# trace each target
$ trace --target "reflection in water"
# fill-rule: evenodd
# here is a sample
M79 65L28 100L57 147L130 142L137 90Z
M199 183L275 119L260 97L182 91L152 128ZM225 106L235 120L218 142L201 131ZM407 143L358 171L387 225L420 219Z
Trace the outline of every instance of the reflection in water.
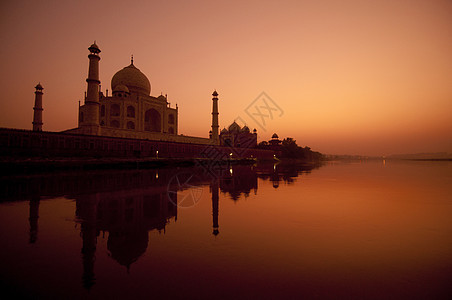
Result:
M219 209L219 186L218 179L212 179L210 186L212 198L212 205L213 231L213 235L217 236L219 233L219 225L218 221Z
M252 188L256 194L258 188L257 179L257 175L252 166L236 166L229 168L234 172L225 172L224 175L220 177L220 184L219 184L221 192L228 193L233 200L236 201L243 195L246 197L248 197Z
M40 198L40 197L35 195L36 196L32 196L32 197L29 204L29 224L30 228L29 235L29 243L34 243L37 241L38 231L39 206Z
M179 182L186 182L188 187L210 185L212 208L212 234L216 237L219 233L219 192L229 195L232 200L236 201L242 197L248 197L252 189L257 194L258 184L258 177L265 179L269 178L276 187L281 179L289 183L300 173L312 169L270 164L257 166L243 165L225 166L212 172L201 168L171 169L112 172L98 171L83 174L67 173L56 176L46 175L35 177L19 177L5 178L0 184L0 199L16 200L29 199L29 243L36 243L38 235L39 206L41 197L55 197L67 195L76 201L76 222L80 224L80 234L82 241L81 255L83 266L82 284L84 288L90 290L96 281L95 268L97 241L100 234L108 234L107 247L110 257L130 271L131 266L146 252L149 242L149 231L156 230L165 233L166 226L171 219L177 220L178 190L182 188Z
M318 166L308 166L302 165L295 163L284 162L280 162L270 165L260 165L255 168L255 171L259 178L266 180L270 180L274 188L278 188L281 181L282 181L288 184L292 184L295 178L302 174L309 174L312 169L320 167Z
M148 232L152 230L164 231L166 225L171 218L177 218L177 194L170 200L164 186L135 189L76 196L76 215L81 225L81 234L83 241L82 254L84 270L83 277L83 286L88 289L95 283L94 266L97 238L100 232L108 232L107 248L110 256L120 264L126 267L129 273L131 265L141 256L145 253L148 245Z
M437 164L430 168L418 163L397 165L391 161L371 164L332 165L315 171L295 165L275 164L251 166L226 166L213 175L200 168L183 168L140 171L104 172L21 178L4 178L0 184L0 201L23 200L23 213L15 215L23 230L15 230L16 242L10 235L0 253L15 253L17 260L1 261L5 271L1 273L0 284L16 267L19 274L30 256L43 260L33 265L31 276L45 272L53 257L59 263L67 263L57 253L66 243L76 258L71 261L77 270L70 272L75 279L67 283L80 298L89 293L90 297L109 297L106 286L119 285L112 290L121 292L121 283L136 287L142 297L150 289L159 295L195 297L200 290L208 290L199 299L221 294L233 299L239 292L242 298L261 298L266 296L288 298L298 295L309 298L379 298L394 294L394 298L448 299L448 280L452 272L450 233L450 198L451 168ZM48 233L57 222L49 222L52 198L62 197L72 204L66 221L74 231L67 240L54 248ZM203 198L189 207L181 206L181 192L187 192L200 189L204 194L192 194ZM15 206L11 201L9 205L2 205L3 211ZM1 222L3 229L8 227L3 214ZM179 187L176 182L187 182L187 187ZM37 286L47 279L35 279ZM118 297L128 296L125 289ZM173 285L178 287L178 292L172 292ZM239 291L235 295L230 286Z

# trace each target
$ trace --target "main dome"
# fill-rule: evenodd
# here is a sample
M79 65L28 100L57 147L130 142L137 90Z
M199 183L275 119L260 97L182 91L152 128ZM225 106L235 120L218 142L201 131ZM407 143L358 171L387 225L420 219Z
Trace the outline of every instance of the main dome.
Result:
M150 95L151 87L150 83L147 77L137 68L131 63L130 65L117 72L112 78L111 83L111 87L113 92L118 85L124 85L128 88L131 93L136 93L141 94Z

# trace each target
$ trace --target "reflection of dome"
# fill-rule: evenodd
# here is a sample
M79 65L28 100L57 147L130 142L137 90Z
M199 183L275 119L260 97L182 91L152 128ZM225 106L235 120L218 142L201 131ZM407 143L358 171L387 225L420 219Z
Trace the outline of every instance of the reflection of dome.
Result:
M120 264L129 268L131 264L138 260L138 258L144 254L147 248L148 242L148 232L144 230L143 231L119 233L121 232L110 232L107 244L107 248L110 252L112 258L114 259Z
M131 63L130 65L117 72L113 77L111 81L111 87L113 92L118 85L124 85L128 88L130 92L133 92L141 94L150 95L151 88L150 83L147 77L137 68Z
M116 86L115 87L113 90L113 92L122 92L129 93L129 88L128 90L127 86L120 84Z

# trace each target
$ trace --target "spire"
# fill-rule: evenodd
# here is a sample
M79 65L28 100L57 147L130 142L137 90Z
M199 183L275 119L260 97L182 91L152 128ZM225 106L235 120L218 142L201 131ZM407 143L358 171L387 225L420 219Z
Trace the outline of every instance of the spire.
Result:
M33 123L32 121L33 127L33 131L42 131L42 127L43 123L42 115L43 107L42 102L43 92L43 88L39 82L35 87L36 91L35 92L35 103L33 108L34 112L33 117Z
M212 99L213 103L212 108L212 134L211 138L214 144L218 145L219 143L219 122L218 118L219 114L218 107L218 94L216 90L212 93L213 98Z
M99 62L100 58L99 54L101 51L95 43L88 48L90 52L88 56L89 60L88 77L86 80L87 84L87 88L84 107L82 112L80 110L79 127L83 127L83 133L93 135L100 135L99 108L100 104L99 99L100 86L99 73Z

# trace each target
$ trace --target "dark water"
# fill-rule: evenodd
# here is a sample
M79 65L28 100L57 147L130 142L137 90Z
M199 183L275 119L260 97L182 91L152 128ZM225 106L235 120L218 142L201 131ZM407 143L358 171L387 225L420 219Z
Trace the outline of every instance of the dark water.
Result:
M362 163L331 163L319 168L305 168L295 165L237 166L212 174L201 168L89 173L37 176L26 178L2 178L0 188L0 284L2 297L69 298L224 299L452 299L452 162L415 162L379 161Z

